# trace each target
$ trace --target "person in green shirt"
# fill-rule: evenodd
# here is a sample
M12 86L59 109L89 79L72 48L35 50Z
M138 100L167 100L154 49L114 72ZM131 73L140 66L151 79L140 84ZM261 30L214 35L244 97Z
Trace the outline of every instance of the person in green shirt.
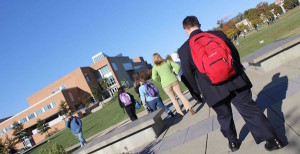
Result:
M183 94L180 88L178 80L176 76L179 73L180 67L177 63L167 60L165 60L157 53L156 52L153 56L154 65L152 69L152 79L157 82L161 82L162 87L166 93L170 98L175 108L177 113L183 116L184 116L183 112L182 112L178 102L175 97L174 92L175 92L182 101L187 112L188 110L192 115L196 113L195 112L192 108L192 106L188 100Z

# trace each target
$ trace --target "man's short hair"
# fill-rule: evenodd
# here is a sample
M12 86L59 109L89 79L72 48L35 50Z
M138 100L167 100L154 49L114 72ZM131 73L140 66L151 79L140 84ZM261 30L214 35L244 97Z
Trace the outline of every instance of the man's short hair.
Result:
M183 28L186 29L190 29L188 28L195 27L196 26L200 28L201 25L198 20L196 16L188 16L184 19L182 25L183 23Z

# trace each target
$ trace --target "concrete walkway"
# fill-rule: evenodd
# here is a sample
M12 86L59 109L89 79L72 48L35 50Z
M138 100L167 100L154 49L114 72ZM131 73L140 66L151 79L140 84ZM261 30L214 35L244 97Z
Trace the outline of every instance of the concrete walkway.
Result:
M275 69L266 73L259 72L250 68L246 68L246 72L253 84L253 98L264 112L265 113L280 139L289 144L282 149L271 152L277 154L296 154L300 153L300 121L299 123L300 113L300 58L298 58ZM216 154L231 153L228 147L228 142L223 136L219 129L220 127L215 112L206 105L197 103L193 99L191 101L197 113L193 116L188 113L182 118L178 116L173 119L168 118L164 119L169 126L169 128L155 141L146 145L137 148L133 151L129 151L129 153L150 153L179 154L183 153L194 154ZM242 144L239 150L234 153L240 154L270 153L264 149L264 143L256 145L252 136L245 125L244 121L233 106L235 123L239 138ZM190 94L186 94L187 98L191 98ZM170 108L174 110L173 106Z
M300 57L275 69L266 73L260 72L250 68L251 67L246 68L246 72L253 84L252 90L254 99L267 116L273 127L281 140L289 144L282 149L271 152L277 154L296 154L300 153L300 125L299 121L300 115L299 108L300 110ZM138 147L132 151L127 151L130 153L140 153L145 154L149 153L178 154L184 153L191 154L216 154L231 153L228 147L228 142L223 136L219 129L220 127L215 112L204 103L198 103L192 99L190 94L186 92L186 95L194 106L194 110L196 110L196 114L192 116L187 112L184 117L177 116L172 119L165 114L161 115L168 127L154 142ZM235 123L239 138L242 144L239 150L234 153L238 154L269 153L264 148L264 143L257 145L248 130L243 119L233 106L233 112ZM89 141L125 124L129 122L129 120L125 120L116 125L109 128L87 139ZM169 106L171 110L175 112L170 100L164 103ZM137 115L140 117L148 113L145 110ZM69 151L79 146L78 144L66 149Z

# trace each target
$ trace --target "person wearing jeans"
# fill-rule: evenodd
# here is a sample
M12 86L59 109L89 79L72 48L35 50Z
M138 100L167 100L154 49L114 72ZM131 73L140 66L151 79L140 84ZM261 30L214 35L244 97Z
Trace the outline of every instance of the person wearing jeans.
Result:
M183 112L182 112L178 102L175 97L174 92L176 93L183 103L186 110L187 111L189 111L192 115L196 113L195 112L192 108L192 106L185 96L183 94L180 88L178 80L176 76L179 73L180 67L177 63L168 60L164 60L157 52L153 56L154 65L152 69L152 79L157 82L161 82L162 87L166 93L170 98L178 114L184 116ZM174 68L174 73L173 71Z
M86 142L84 138L83 139L82 128L82 124L81 120L77 117L73 116L70 114L69 113L67 119L68 117L68 119L66 123L66 127L70 128L75 137L79 139L80 141L81 147L86 144Z
M150 107L152 110L152 112L156 110L158 106L159 110L160 108L164 108L166 113L172 117L174 117L174 115L172 111L167 107L164 105L162 100L158 92L156 96L148 96L146 92L146 90L145 83L146 83L145 79L145 75L143 74L142 73L139 77L140 87L139 86L139 91L140 97L145 108Z
M84 138L83 139L83 135L82 132L78 132L80 133L74 134L76 138L78 138L80 141L81 147L86 144L86 142Z

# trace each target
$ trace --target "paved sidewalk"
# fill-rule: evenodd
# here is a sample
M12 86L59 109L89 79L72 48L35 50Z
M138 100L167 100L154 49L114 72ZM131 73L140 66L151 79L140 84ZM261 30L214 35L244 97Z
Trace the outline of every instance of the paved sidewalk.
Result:
M265 73L254 70L250 68L246 68L246 72L253 84L252 93L253 91L253 98L265 113L280 139L289 144L282 149L272 152L276 154L297 154L300 150L300 132L299 113L300 106L299 102L300 98L300 57L272 71ZM167 117L167 115L163 113L162 117L168 127L155 141L149 144L139 147L132 151L127 151L130 153L140 153L145 154L149 153L178 154L184 153L193 154L216 154L231 153L228 147L228 142L223 136L219 129L220 127L215 112L204 103L198 103L192 99L190 93L185 93L186 96L194 106L194 110L196 110L196 114L192 116L187 112L184 117L177 116L174 118ZM269 153L264 148L264 143L256 145L252 136L247 129L243 120L240 115L233 106L233 114L239 138L242 142L240 150L236 151L237 154ZM129 120L127 119L105 130L87 139L89 141L98 137L129 122ZM170 101L168 99L165 103L171 110L175 110ZM148 113L145 110L137 115L140 117ZM66 149L69 150L74 149L80 145L78 144Z
M299 111L300 107L300 58L298 58L269 72L265 73L254 70L250 68L246 68L246 72L253 84L253 98L264 112L281 140L289 144L282 149L271 152L277 154L295 154L300 153L300 121L299 123L300 113ZM161 134L157 140L149 144L137 148L129 153L157 153L172 154L176 153L201 154L214 154L231 153L228 147L228 142L223 136L219 129L220 129L215 112L205 104L200 104L193 100L191 101L197 113L193 116L188 113L182 118L178 116L173 119L168 118L164 119L169 127L165 132ZM233 106L235 123L239 138L242 142L241 149L234 153L240 154L267 153L270 153L264 149L264 143L256 145L252 136L245 125L244 121ZM186 94L187 98L191 98L190 94ZM170 109L174 110L173 105Z

